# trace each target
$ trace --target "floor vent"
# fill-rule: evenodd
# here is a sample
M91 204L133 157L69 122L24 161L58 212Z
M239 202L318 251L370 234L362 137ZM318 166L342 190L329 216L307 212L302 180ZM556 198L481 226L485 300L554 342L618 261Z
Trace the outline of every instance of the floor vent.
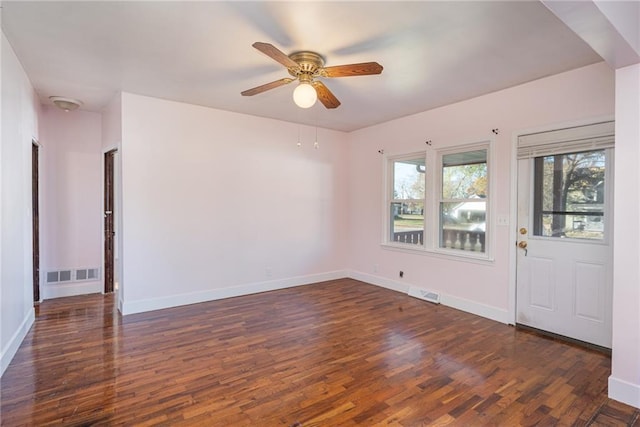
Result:
M430 302L437 304L441 303L440 302L440 296L438 293L421 288L413 286L411 286L408 291L408 295L417 298Z

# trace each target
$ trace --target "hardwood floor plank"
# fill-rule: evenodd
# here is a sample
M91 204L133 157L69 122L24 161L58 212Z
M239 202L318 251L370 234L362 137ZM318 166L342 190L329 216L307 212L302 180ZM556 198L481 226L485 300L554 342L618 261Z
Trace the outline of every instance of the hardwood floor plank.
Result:
M345 278L323 283L122 317L115 312L113 296L92 295L44 301L37 309L36 321L1 380L1 425L6 426L116 426L120 425L233 426L398 426L445 425L449 426L602 425L638 426L638 410L606 399L606 390L611 361L607 355L508 326L439 305L430 304L398 293Z

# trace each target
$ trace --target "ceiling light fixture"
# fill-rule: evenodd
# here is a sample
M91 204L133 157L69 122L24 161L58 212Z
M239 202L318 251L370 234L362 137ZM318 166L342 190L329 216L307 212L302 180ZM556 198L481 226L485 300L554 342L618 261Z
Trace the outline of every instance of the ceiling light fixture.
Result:
M78 109L82 104L82 102L74 99L57 96L50 96L49 98L53 103L55 105L66 112L72 111Z
M317 93L314 87L310 83L306 82L301 82L296 88L293 93L293 99L297 106L301 108L310 108L316 103L317 99Z

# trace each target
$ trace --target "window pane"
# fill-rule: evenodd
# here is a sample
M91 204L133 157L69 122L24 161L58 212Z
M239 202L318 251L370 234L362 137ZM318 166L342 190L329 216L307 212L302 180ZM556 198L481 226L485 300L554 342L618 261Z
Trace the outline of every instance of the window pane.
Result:
M390 218L392 218L389 237L390 241L402 243L421 245L423 244L424 216L424 201L404 201L402 202L395 202L391 203Z
M425 186L425 159L423 155L418 157L393 161L393 183L389 216L389 235L387 239L391 242L418 245L424 245L424 208Z
M443 199L466 199L487 196L487 166L486 162L487 150L477 150L468 152L451 154L443 156L442 183L442 195Z
M392 198L396 200L401 199L424 199L425 183L425 159L422 157L420 158L398 161L394 161L393 180L393 194Z
M440 247L466 250L480 252L485 252L486 210L487 205L485 201L472 202L441 202L440 207L442 230L440 238Z
M540 157L535 159L534 235L553 237L564 237L588 239L604 239L605 163L605 150L592 151Z

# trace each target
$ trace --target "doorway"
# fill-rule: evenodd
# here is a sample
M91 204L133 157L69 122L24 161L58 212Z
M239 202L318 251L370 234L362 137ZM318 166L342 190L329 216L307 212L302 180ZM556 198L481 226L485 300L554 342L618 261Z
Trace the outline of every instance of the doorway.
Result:
M614 128L613 121L591 125L523 136L518 141L518 184L516 280L516 323L601 347L611 348L611 331L613 256L612 231L613 160Z
M33 303L40 303L40 256L39 221L39 148L36 142L32 140L32 254L33 260L32 264L33 290Z
M114 292L114 272L115 258L114 245L115 229L114 176L114 160L117 150L112 150L104 153L104 293L110 293Z

